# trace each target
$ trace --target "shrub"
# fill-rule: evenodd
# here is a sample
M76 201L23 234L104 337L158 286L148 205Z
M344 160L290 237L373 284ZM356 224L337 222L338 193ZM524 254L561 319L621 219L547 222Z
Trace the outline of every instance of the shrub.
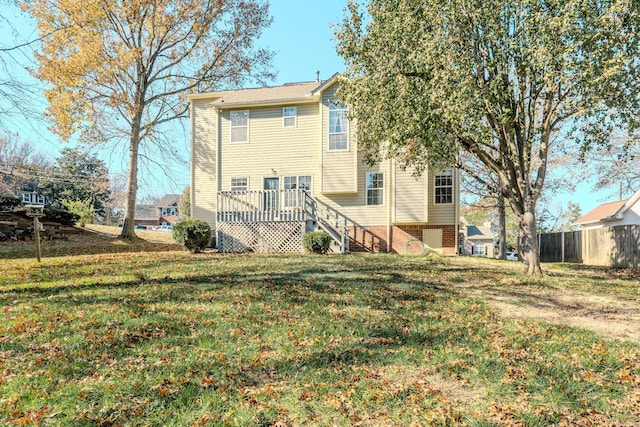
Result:
M68 211L74 214L78 215L79 219L80 226L84 228L87 223L93 223L95 213L91 198L88 198L84 200L69 200L65 199L61 201L62 205L66 207Z
M54 209L45 207L44 211L45 217L40 221L56 222L66 226L74 226L79 219L79 215L62 210Z
M305 251L310 253L325 254L328 252L331 242L331 236L327 233L323 231L318 231L314 232L309 232L304 235L302 241Z
M4 195L0 195L0 211L11 211L21 206L20 198L19 200L18 198L12 196Z
M208 223L202 220L194 220L190 219L181 221L173 225L173 237L176 242L182 245L194 253L201 252L207 245L211 239L211 229Z

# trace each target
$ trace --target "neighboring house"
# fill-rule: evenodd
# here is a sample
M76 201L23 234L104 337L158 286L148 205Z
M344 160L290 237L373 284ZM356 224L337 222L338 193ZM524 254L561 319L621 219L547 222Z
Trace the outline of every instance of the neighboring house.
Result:
M155 227L161 224L159 220L158 207L151 205L136 205L135 212L134 221L134 225L139 225Z
M181 195L177 194L167 194L160 200L157 206L159 217L160 225L165 224L171 225L179 221L180 217L179 214L178 205Z
M494 256L494 236L489 224L485 223L483 226L470 225L466 225L464 229L464 233L461 244L462 252L467 255L475 255L493 258Z
M490 228L485 225L467 225L467 232L464 241L469 244L463 246L465 249L465 254L470 255L478 255L493 258L493 250L494 242L493 233Z
M38 192L37 186L33 183L25 183L19 191L18 190L16 196L20 199L23 205L45 205L45 197Z
M20 191L18 196L21 201L24 205L45 205L45 199L42 195L37 192L33 191Z
M573 225L580 225L581 229L585 230L622 225L640 224L640 189L630 199L607 203L598 206L575 221Z
M137 205L136 208L134 220L134 225L154 226L165 225L172 225L180 219L178 207L178 203L181 196L174 194L167 194L158 203L157 205Z
M287 84L280 86L190 95L191 133L191 196L192 218L206 220L216 232L218 249L225 251L301 251L300 242L302 233L319 228L328 232L342 251L382 251L405 252L409 242L425 242L416 250L423 250L426 245L445 254L456 254L458 245L459 175L458 170L428 171L416 179L410 170L403 171L397 161L385 160L374 166L367 166L358 152L354 125L347 120L347 110L336 97L337 75L328 80Z

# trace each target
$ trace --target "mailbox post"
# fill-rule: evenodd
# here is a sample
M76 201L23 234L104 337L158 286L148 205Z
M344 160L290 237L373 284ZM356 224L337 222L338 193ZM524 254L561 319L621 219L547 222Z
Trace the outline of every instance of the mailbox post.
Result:
M42 228L42 223L39 222L39 218L44 217L44 206L40 205L27 205L26 208L27 210L26 215L33 218L34 238L36 245L36 253L37 261L40 262L41 260L40 232Z

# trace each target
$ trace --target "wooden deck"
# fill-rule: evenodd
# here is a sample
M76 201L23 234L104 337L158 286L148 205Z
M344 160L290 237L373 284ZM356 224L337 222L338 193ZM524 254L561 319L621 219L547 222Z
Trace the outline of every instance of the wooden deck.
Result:
M252 190L250 191L228 191L218 192L217 199L216 231L218 250L222 252L243 252L247 251L264 252L303 252L302 239L304 233L319 228L327 232L338 246L343 254L349 251L349 226L357 225L335 209L315 199L304 190Z

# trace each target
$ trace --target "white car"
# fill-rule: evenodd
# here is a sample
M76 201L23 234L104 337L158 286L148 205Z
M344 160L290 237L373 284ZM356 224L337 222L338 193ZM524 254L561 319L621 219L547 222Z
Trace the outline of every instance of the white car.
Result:
M164 224L166 225L162 225L155 227L154 231L161 231L172 232L173 227L171 226L173 225L168 225Z
M507 252L506 255L506 260L514 261L518 261L518 253L516 252Z

